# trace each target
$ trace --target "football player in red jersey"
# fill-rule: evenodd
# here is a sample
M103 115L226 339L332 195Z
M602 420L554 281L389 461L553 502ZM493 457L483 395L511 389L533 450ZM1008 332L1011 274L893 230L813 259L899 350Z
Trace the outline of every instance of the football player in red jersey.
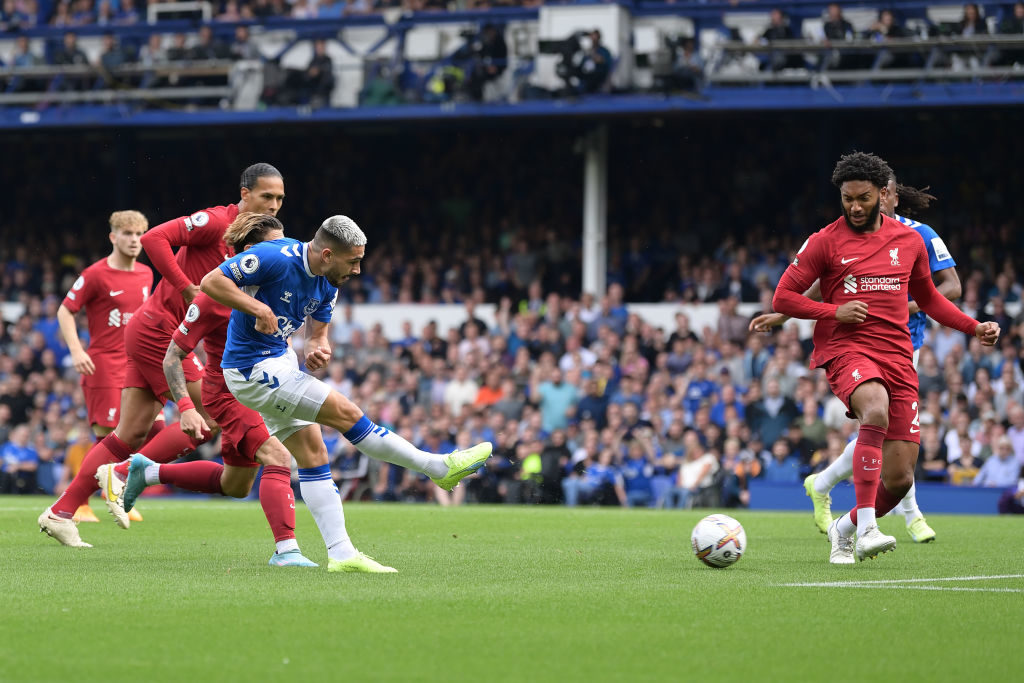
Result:
M831 388L860 422L853 472L857 506L833 522L827 532L832 545L830 563L847 564L894 549L895 539L880 532L875 520L897 505L912 485L919 444L918 411L918 383L908 326L908 293L923 311L939 323L977 337L984 345L994 346L1000 333L997 323L981 323L965 315L939 293L932 282L928 254L919 233L881 213L880 208L893 170L877 156L858 152L840 158L831 181L840 191L843 217L808 238L779 282L773 301L775 312L797 318L838 321L825 334L815 333L811 365L825 368ZM816 302L802 294L819 278L823 302Z
M39 528L66 546L91 547L82 541L72 518L74 511L97 489L96 470L102 464L124 461L143 444L154 418L170 395L162 364L173 331L184 317L186 308L200 290L196 282L231 254L224 240L225 230L240 212L249 212L276 215L284 201L284 182L281 173L269 164L257 163L242 172L239 203L205 209L158 225L142 237L142 246L163 278L143 306L137 310L125 330L125 344L128 354L118 423L115 429L91 449L76 477L58 500L38 517ZM206 432L201 439L192 438L175 425L170 425L147 444L142 451L155 462L169 462L192 450L213 434ZM115 475L99 483L109 510L121 527L128 528L130 522L122 507L116 503L124 484ZM183 364L191 398L201 409L200 382L203 367L191 353Z
M301 554L295 535L295 509L291 485L290 454L281 441L270 435L260 414L238 402L226 387L220 365L225 345L231 309L200 293L189 306L169 345L163 364L170 391L181 412L181 430L196 438L209 427L189 399L183 361L202 340L207 354L207 362L202 385L203 406L221 428L221 451L224 464L201 460L185 463L157 465L151 474L153 483L170 484L185 490L243 498L250 493L259 465L263 465L259 498L274 536L277 548L270 560L272 566L318 566ZM254 213L242 213L234 220L225 235L225 241L237 253L259 242L284 237L283 227L275 217ZM327 464L326 458L300 454L299 467L314 467ZM106 476L105 469L114 468L122 478L127 477L130 460L116 465L101 465L98 477Z
M126 359L124 340L124 328L152 290L153 274L147 265L136 262L141 250L141 238L148 228L147 218L138 211L127 210L112 213L109 219L110 239L113 246L111 254L87 267L75 282L56 313L61 332L70 353L73 367L80 375L89 421L98 440L110 433L118 422ZM87 350L82 347L74 315L85 308L90 342ZM74 515L78 521L99 521L85 502Z

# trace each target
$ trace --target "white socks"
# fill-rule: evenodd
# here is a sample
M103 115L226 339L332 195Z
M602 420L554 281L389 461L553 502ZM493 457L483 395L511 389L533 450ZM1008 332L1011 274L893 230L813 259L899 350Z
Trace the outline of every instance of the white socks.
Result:
M848 443L839 457L824 470L817 475L814 481L813 487L816 493L823 495L828 493L838 483L852 476L853 468L853 455L856 444L856 439Z
M153 464L145 467L144 474L145 482L147 486L160 484L159 472L160 464Z
M898 507L905 517L906 523L908 527L912 521L918 517L923 516L917 504L916 497L916 484L912 484L911 488L906 495L901 501Z
M329 464L313 468L299 468L300 489L302 497L310 511L319 529L327 548L329 559L346 560L358 554L347 533L341 500L330 473Z
M438 455L418 449L405 439L385 428L375 424L364 415L352 428L343 434L347 440L368 456L437 478L445 476L448 472L448 467Z

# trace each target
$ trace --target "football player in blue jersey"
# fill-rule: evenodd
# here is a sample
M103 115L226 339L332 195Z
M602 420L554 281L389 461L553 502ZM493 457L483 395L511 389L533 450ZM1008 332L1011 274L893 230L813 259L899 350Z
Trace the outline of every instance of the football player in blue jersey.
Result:
M930 226L896 213L896 207L902 205L905 213L917 213L927 208L935 197L922 190L898 184L894 176L889 180L887 196L881 200L881 211L918 232L925 242L933 278L939 292L952 302L961 296L961 283L955 268L956 264L944 242ZM830 491L837 483L851 476L855 441L850 441L841 456L820 473L809 475L804 482L805 491L813 503L815 525L825 534L832 520ZM897 508L904 515L908 534L914 542L923 543L933 541L937 534L927 523L917 503L916 486L912 486ZM909 300L910 317L908 326L914 351L913 361L916 367L923 342L927 317L913 300ZM776 313L755 316L748 327L752 331L764 332L775 326L783 324L789 318ZM816 282L806 295L816 300L822 299ZM912 429L918 428L916 417Z
M287 340L310 318L305 349L305 366L312 370L324 368L333 357L327 334L339 286L359 275L367 238L354 221L346 216L333 216L325 220L309 243L286 238L264 242L227 260L203 278L200 289L232 310L222 365L227 386L238 400L261 414L271 435L281 440L289 451L308 453L326 451L319 425L332 426L366 455L425 474L446 491L455 487L463 478L481 468L493 449L489 441L445 455L423 451L389 430L370 421L352 401L313 376L300 370L298 359ZM356 550L346 532L342 504L328 466L299 469L300 490L328 546L328 571L395 572Z

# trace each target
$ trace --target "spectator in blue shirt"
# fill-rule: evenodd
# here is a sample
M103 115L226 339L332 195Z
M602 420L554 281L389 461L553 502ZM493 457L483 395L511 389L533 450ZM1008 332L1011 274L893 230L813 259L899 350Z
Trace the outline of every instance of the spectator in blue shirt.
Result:
M539 381L540 367L535 367L531 385L530 398L538 404L541 412L543 430L549 433L557 429L565 429L568 425L568 419L574 412L578 397L578 391L576 387L564 381L561 370L556 367L550 371L549 379L545 381Z
M774 442L772 449L772 456L765 464L765 481L777 483L796 483L800 481L800 463L799 458L792 454L787 440L780 438Z
M1020 470L1020 466L1015 457L1012 443L1009 437L1003 435L997 442L995 452L987 458L973 481L974 486L1005 488L1016 484Z
M707 378L707 365L702 361L693 362L691 370L691 377L683 398L683 406L687 412L695 413L704 402L709 402L717 391L718 387L713 381Z
M733 407L736 413L736 418L742 421L745 419L745 405L737 397L736 387L728 382L721 389L719 401L711 407L710 417L712 422L723 428L725 427L728 407Z
M566 478L563 482L566 504L571 507L582 503L587 504L591 503L626 506L626 496L620 471L613 463L614 455L612 450L606 448L599 453L597 462L588 465L583 476L579 478Z
M654 474L654 464L658 457L653 444L653 432L649 429L639 429L634 431L634 437L626 443L627 453L621 467L627 503L630 507L649 506L653 503L651 481Z
M29 444L30 432L28 425L22 423L11 430L8 442L0 448L0 463L2 463L2 481L0 481L0 493L13 493L26 494L35 493L36 487L36 474L40 461L38 452Z
M602 394L597 379L587 379L584 385L585 394L580 400L576 408L576 416L580 419L594 419L595 427L600 430L606 426L606 414L608 403L608 397Z

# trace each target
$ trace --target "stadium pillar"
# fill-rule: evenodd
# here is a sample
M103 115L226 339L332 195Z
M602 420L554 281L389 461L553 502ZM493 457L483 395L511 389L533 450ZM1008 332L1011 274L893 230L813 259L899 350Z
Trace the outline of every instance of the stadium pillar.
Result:
M607 171L608 129L606 124L600 124L585 135L584 142L583 255L582 292L591 292L598 300L605 292L606 287L607 211Z

